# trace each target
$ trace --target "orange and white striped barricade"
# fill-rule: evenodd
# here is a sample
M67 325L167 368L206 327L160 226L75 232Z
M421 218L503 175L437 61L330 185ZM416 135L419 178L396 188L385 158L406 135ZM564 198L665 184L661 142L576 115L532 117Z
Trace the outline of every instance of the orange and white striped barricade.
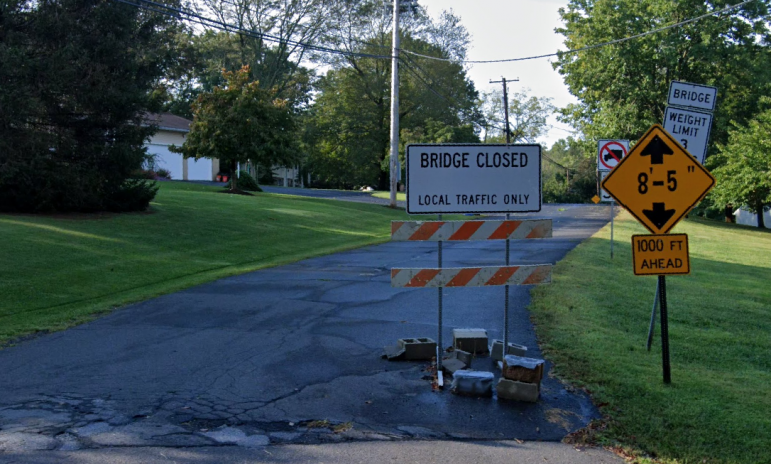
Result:
M442 333L442 288L447 287L476 286L505 286L504 323L504 346L508 346L509 294L509 285L526 285L548 283L551 279L551 264L513 266L509 265L509 240L552 238L552 219L507 220L435 221L392 221L391 232L391 241L438 241L438 267L421 269L392 269L392 286L410 288L439 288L438 323L437 368L441 373ZM456 268L442 268L442 245L444 241L455 242L473 240L506 240L506 266L496 267Z

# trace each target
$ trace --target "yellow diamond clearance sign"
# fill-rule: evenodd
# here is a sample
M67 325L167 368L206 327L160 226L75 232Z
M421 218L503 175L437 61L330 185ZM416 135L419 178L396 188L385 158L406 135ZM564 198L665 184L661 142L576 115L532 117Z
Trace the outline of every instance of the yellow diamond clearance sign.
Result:
M628 154L605 179L602 183L602 188L654 234L666 234L715 186L715 179L708 171L658 124L651 127Z

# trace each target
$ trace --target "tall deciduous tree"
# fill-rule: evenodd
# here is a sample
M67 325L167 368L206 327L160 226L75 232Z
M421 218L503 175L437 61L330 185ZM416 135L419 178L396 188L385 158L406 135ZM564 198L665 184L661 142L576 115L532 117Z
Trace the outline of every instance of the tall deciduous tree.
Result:
M381 2L369 1L342 0L338 4L339 9L326 39L336 47L352 53L347 55L330 56L327 62L332 68L318 83L319 93L311 110L305 139L309 154L309 168L320 183L332 186L376 185L382 189L387 188L390 110L391 46L391 13ZM475 105L477 94L462 65L455 62L428 60L403 53L399 67L400 89L400 130L409 132L411 137L423 138L431 134L446 136L452 133L462 137L468 123L478 117ZM404 11L400 28L402 48L421 54L453 59L463 56L469 35L452 14L447 12L437 23L432 23L423 9Z
M721 203L745 207L757 215L758 227L765 228L763 215L765 210L771 203L771 137L771 109L761 113L746 126L734 128L730 133L727 145L721 147L714 160L710 160L710 164L719 166L712 171L717 180L717 184L711 195Z
M537 97L529 94L529 88L521 91L508 93L509 105L509 129L512 143L536 143L537 139L546 133L548 126L547 120L556 109L548 97ZM502 143L506 142L505 131L505 117L503 105L503 91L497 89L483 95L481 103L481 110L484 118L481 124L484 134L484 141L491 143Z
M0 209L15 211L119 211L145 209L155 194L155 186L129 178L147 158L142 144L154 129L143 125L143 113L154 109L150 92L174 60L171 42L180 27L174 18L107 0L11 0L0 3L0 177Z
M295 155L296 123L286 101L275 97L278 90L262 88L257 81L251 81L248 65L237 71L223 71L225 85L199 95L193 106L194 119L188 135L182 147L172 147L173 151L181 153L186 157L201 158L218 158L222 164L230 167L231 173L235 173L237 164L251 161L256 164L267 166L290 163ZM231 190L238 191L236 176L232 175Z
M679 80L716 86L719 90L718 103L711 135L713 142L726 143L729 120L744 124L759 111L758 99L771 91L771 51L769 47L768 2L754 1L734 10L645 36L614 44L561 55L554 66L563 76L572 94L579 98L579 103L568 107L563 116L584 134L586 151L591 151L599 138L624 138L636 140L652 123L662 123L670 81ZM566 48L577 49L625 38L710 13L733 3L722 0L571 0L568 6L559 10L565 25L556 31L564 35Z

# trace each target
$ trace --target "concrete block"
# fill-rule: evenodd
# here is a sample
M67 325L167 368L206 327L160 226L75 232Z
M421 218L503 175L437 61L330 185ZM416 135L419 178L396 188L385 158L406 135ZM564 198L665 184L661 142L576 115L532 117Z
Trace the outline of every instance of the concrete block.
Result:
M503 352L503 340L493 340L490 349L491 356L493 360L498 361L502 361L504 355ZM523 357L527 355L527 347L514 343L509 342L508 347L506 354L514 355Z
M511 380L527 383L539 384L543 376L544 360L523 357L512 355L505 355L503 361L502 377Z
M488 354L488 338L487 331L483 329L453 329L453 345L456 350L460 350L479 355L480 354Z
M455 371L451 387L451 391L456 394L472 396L480 396L487 397L492 396L492 390L494 378L493 373L489 372L465 370Z
M429 338L408 338L404 339L399 339L398 344L405 352L404 359L409 360L430 360L436 356L436 351L437 345L435 341Z
M454 357L465 364L466 366L470 366L472 361L472 354L466 351L460 350L455 349L453 352Z
M453 376L457 371L462 370L467 368L468 366L460 360L455 358L445 358L442 363L442 369Z
M539 384L533 383L527 383L501 378L496 387L497 395L499 399L514 400L518 401L535 402L539 399Z
M451 359L455 359L464 363L467 367L471 365L472 357L470 353L460 350L455 350L450 352L443 357L444 360Z

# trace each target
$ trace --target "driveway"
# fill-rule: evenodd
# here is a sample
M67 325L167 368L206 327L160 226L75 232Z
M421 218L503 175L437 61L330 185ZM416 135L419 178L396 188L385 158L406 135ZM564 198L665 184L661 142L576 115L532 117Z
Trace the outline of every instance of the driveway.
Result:
M382 348L403 337L437 337L437 290L390 288L391 267L435 267L437 260L436 243L386 243L224 279L126 307L97 320L66 331L44 336L0 351L0 449L7 457L36 450L74 450L115 446L146 447L207 447L226 444L249 448L275 444L317 444L342 441L385 441L415 438L443 440L532 440L557 441L599 415L587 396L549 375L549 362L539 403L516 403L455 396L446 391L432 391L425 362L390 362L381 358ZM512 242L511 264L554 263L608 221L608 208L590 205L546 205L538 216L554 219L554 239ZM444 289L444 342L450 345L452 328L486 327L491 338L502 338L503 287ZM444 245L444 265L450 267L504 264L504 242L468 242ZM533 357L541 356L527 310L530 287L511 287L510 340L526 345ZM477 358L473 367L495 371L490 358Z

